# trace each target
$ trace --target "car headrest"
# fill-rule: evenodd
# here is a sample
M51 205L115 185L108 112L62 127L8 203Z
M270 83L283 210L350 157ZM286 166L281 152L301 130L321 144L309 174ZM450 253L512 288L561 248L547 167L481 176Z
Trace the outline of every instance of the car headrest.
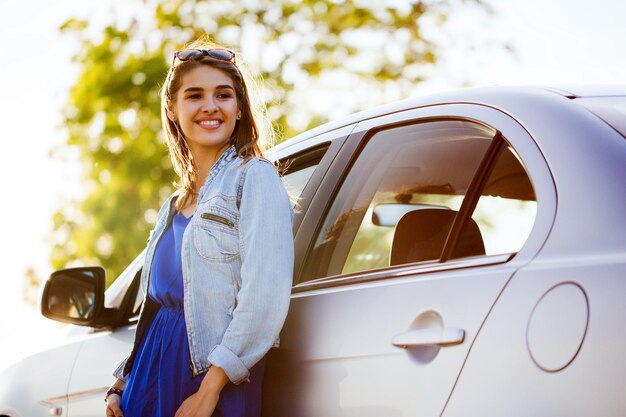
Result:
M441 209L419 209L405 213L397 223L391 248L390 265L397 265L439 259L454 219L458 212L453 210ZM483 240L478 226L474 220L470 219L469 223L464 227L453 255L454 258L485 255L485 250Z

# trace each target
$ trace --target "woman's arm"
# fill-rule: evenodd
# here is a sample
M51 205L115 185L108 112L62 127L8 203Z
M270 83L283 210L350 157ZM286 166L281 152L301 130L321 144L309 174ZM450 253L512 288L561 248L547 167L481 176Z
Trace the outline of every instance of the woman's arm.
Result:
M176 412L175 417L209 417L213 414L219 399L220 394L223 388L229 381L228 377L222 369L216 366L212 366L205 376L198 391L189 397L184 401Z
M121 401L121 396L117 394L113 393L109 395L105 398L106 406L106 417L123 417L123 413L120 407ZM123 391L125 384L124 380L116 379L110 388L115 388Z
M243 185L241 195L239 226L241 269L241 287L237 294L237 305L233 312L231 320L220 343L210 353L208 358L210 363L223 369L233 383L238 384L248 379L250 368L266 354L276 340L286 318L290 297L293 275L294 252L293 235L293 212L289 198L281 179L273 166L265 160L255 159L244 165L242 177Z

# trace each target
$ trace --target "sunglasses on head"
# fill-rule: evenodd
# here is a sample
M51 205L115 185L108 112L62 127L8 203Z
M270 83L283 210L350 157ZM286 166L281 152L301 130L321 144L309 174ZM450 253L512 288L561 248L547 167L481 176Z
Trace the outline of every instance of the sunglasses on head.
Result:
M174 64L176 57L182 62L200 58L204 56L208 56L215 59L229 62L236 66L235 52L229 50L216 48L217 49L188 49L177 51L174 54L172 65Z

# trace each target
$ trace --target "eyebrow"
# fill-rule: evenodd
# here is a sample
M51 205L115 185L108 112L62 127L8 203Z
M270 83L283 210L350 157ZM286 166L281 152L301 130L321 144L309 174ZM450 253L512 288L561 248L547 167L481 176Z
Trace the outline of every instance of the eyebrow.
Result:
M190 92L203 92L205 88L199 87L189 87L184 90L185 93ZM234 87L230 85L226 84L222 85L219 85L215 87L216 90L221 89L229 89L233 91L234 91Z

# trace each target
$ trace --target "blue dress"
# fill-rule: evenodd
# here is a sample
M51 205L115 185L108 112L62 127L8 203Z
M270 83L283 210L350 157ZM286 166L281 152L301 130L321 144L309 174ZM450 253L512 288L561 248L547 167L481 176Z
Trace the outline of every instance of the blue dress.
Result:
M157 245L152 266L148 295L154 301L161 305L141 342L123 393L121 404L125 417L173 417L184 400L198 390L205 373L193 377L190 367L191 363L183 307L183 290L181 256L181 245L183 234L190 220L179 212L173 217L172 226L165 231ZM260 415L261 391L265 360L261 361L251 369L250 382L236 386L230 383L223 389L214 417L256 417Z

